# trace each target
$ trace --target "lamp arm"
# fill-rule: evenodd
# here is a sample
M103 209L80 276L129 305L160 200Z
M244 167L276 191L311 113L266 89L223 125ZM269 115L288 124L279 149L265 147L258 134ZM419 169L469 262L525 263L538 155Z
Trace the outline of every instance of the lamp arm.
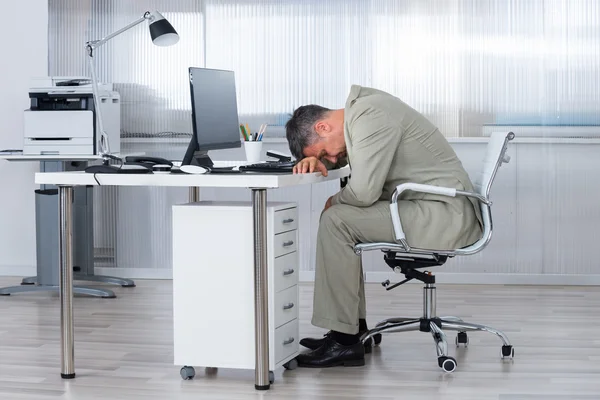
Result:
M106 162L106 155L110 153L110 149L108 141L108 138L103 126L102 109L99 98L98 87L98 82L96 73L94 59L93 54L94 53L90 52L88 57L91 76L93 97L94 99L94 106L97 118L98 124L99 133L97 136L100 138L99 143L100 147L99 152L103 157Z
M152 14L147 10L139 19L99 40L87 41L86 46L91 76L94 105L98 123L100 152L105 162L114 157L110 157L110 148L107 134L104 129L101 106L101 103L99 99L98 82L94 59L94 50L113 38L138 25L148 19L152 18Z
M151 12L147 11L144 15L135 21L124 27L112 33L101 39L87 42L88 54L95 49L101 46L113 38L136 26L141 23L148 19L152 18Z

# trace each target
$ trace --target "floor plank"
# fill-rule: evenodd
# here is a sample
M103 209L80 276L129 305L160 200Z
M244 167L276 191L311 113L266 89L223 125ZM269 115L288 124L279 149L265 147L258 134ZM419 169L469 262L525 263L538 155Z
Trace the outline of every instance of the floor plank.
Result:
M118 299L102 299L77 296L74 303L77 379L68 382L60 378L59 327L60 318L58 296L50 293L23 294L0 297L0 399L124 399L216 399L239 400L263 398L284 399L362 399L379 400L408 399L479 400L587 400L600 398L600 341L597 332L600 327L600 287L561 287L458 285L438 285L438 315L456 315L467 321L490 325L504 331L515 346L515 361L500 361L501 341L493 335L479 332L470 334L469 349L457 349L449 343L450 353L458 359L458 371L448 376L437 367L435 348L430 334L416 332L385 335L381 346L368 356L366 367L314 370L276 371L276 382L270 391L263 393L254 391L253 371L197 369L194 381L181 381L178 366L173 365L172 286L170 281L138 280L136 288L109 287L117 293ZM418 316L422 309L421 286L410 283L387 293L380 285L371 284L367 286L369 325L392 316ZM301 331L303 335L321 335L324 331L310 325L312 306L312 285L302 284L301 289ZM18 283L18 278L0 278L0 287ZM448 331L449 340L454 340L454 335Z

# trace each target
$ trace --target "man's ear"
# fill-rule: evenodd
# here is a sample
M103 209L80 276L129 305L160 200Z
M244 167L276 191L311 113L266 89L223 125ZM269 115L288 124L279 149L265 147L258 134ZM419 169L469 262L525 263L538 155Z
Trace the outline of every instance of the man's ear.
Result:
M320 136L325 133L328 133L330 130L330 126L324 121L317 121L317 122L315 125L315 132Z

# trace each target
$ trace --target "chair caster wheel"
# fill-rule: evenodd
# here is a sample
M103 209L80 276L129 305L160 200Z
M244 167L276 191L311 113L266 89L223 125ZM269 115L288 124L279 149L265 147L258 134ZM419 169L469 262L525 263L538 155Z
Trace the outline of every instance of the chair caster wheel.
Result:
M187 366L181 367L180 374L183 380L190 380L194 378L195 374L195 370L193 367Z
M445 372L450 373L454 372L457 366L457 363L455 359L451 357L445 356L441 356L439 357L438 358L438 363L439 367L443 369Z
M295 358L291 360L284 364L283 363L283 367L287 370L294 370L298 367L298 363L296 359Z
M501 351L501 358L504 359L513 359L514 357L514 348L511 346L513 345L503 345Z
M274 373L273 371L269 371L269 380L270 384L273 384L275 382L275 378Z
M458 332L455 341L457 347L460 347L461 344L464 344L465 349L467 346L468 348L469 340L466 332Z
M377 334L373 336L373 345L376 346L380 344L382 340L382 334Z

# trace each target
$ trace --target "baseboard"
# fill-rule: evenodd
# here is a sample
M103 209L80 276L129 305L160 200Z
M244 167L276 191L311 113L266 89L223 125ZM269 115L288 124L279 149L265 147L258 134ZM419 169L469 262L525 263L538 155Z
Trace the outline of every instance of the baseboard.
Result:
M547 274L504 274L482 273L436 273L436 283L459 284L480 284L503 285L550 285L583 286L600 286L600 275L585 274L577 275ZM392 282L398 282L404 279L403 275L390 272L367 272L365 282L380 283L388 279ZM422 284L419 281L414 280L409 283L415 283Z
M37 273L37 269L35 265L23 265L19 266L11 265L10 266L4 265L0 265L0 276L14 276L18 277L35 276Z
M94 271L96 275L105 275L119 277L121 278L138 279L171 280L173 275L171 269L136 268L122 268L100 267L96 267Z

